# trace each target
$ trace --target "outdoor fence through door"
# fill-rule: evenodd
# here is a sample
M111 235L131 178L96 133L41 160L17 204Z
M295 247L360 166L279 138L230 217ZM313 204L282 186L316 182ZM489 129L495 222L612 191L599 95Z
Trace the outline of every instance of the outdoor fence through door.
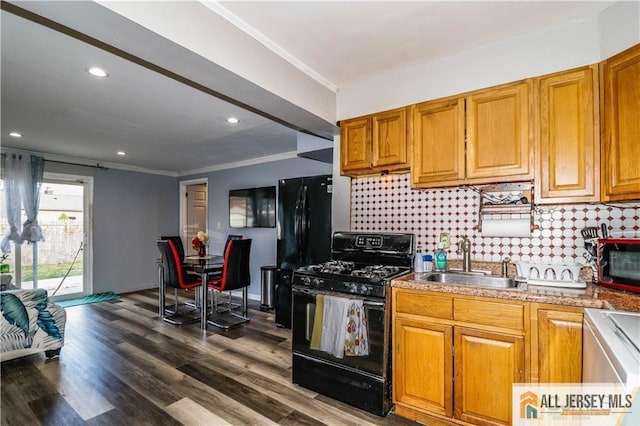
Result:
M45 288L52 297L54 290L56 298L68 298L72 295L78 296L88 294L85 270L86 224L87 213L85 209L88 204L86 182L71 180L47 179L46 175L40 191L40 210L38 216L38 221L44 233L45 241L34 243L13 244L9 257L3 262L9 264L12 286L20 288ZM0 212L0 233L4 235L8 226L4 205ZM4 200L4 184L0 188L0 197ZM22 211L22 222L27 218Z

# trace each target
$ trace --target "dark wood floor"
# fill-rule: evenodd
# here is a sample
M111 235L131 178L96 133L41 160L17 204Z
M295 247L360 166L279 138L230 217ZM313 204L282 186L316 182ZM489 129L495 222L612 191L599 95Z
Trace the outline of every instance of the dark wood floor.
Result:
M275 328L272 313L260 312L256 302L251 303L251 323L226 332L211 328L203 333L196 324L179 327L162 322L157 315L157 292L149 290L126 295L119 300L66 308L68 318L64 346L60 357L50 360L39 354L4 362L1 366L1 425L227 425L372 425L408 425L415 424L392 414L383 419L302 388L291 383L291 351L290 330Z

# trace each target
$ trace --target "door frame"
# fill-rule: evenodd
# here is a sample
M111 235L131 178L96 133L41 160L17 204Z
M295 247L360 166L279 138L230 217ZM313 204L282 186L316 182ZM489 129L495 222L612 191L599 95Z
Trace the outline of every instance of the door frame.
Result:
M94 180L93 176L80 175L63 173L44 172L43 181L50 180L62 183L66 182L70 184L76 183L84 185L83 208L83 224L84 232L82 256L83 264L83 296L93 294L93 221L94 213L93 209L94 191ZM71 297L70 295L52 296L51 301L67 299Z
M187 204L186 195L188 186L199 184L206 184L207 188L207 210L205 231L208 235L209 231L208 225L209 223L209 213L208 178L207 177L180 181L179 190L179 233L185 245L187 236L185 230L187 226Z

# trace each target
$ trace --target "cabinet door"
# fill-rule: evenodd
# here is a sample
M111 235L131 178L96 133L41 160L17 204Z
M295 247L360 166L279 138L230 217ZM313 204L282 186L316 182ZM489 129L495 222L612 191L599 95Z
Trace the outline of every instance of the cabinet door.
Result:
M393 399L396 404L405 404L415 408L429 411L447 416L452 416L452 379L453 375L452 358L452 326L436 324L408 319L401 317L395 317L393 337L394 341L393 364Z
M464 180L465 149L464 98L455 98L447 100L428 102L415 106L413 113L413 139L412 185L418 187L441 186L445 184L455 184Z
M372 164L374 168L380 168L392 170L397 170L403 168L408 168L407 147L407 109L403 108L374 115L372 119L373 133L373 157Z
M629 49L603 62L603 153L602 157L603 179L603 200L627 200L640 198L640 130L640 44Z
M469 180L480 182L494 182L518 179L530 179L532 175L532 138L530 134L530 94L531 80L528 80L473 93L467 96L466 112L467 150L466 175Z
M537 194L536 201L540 203L579 202L588 202L599 201L600 185L598 114L598 71L596 65L571 71L559 73L535 79L537 128L536 135L536 167L539 180L535 186Z
M580 383L582 379L582 344L583 314L579 312L568 312L552 310L538 310L538 357L539 383Z
M454 367L455 371L454 386L455 390L454 405L456 418L475 424L506 425L511 423L511 412L512 384L524 382L525 372L524 338L520 336L470 329L463 327L455 327L454 336L455 342Z
M341 124L341 174L348 175L355 171L368 171L371 167L371 119L368 117L342 121Z

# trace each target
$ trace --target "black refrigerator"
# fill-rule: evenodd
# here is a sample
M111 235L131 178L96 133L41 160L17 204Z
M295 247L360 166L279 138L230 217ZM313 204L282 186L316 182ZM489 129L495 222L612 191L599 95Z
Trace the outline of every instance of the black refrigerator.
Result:
M277 226L277 266L279 270L276 289L275 320L277 326L291 328L291 286L293 270L301 266L320 263L329 260L331 256L331 223L332 179L331 175L322 175L280 180L278 185Z

